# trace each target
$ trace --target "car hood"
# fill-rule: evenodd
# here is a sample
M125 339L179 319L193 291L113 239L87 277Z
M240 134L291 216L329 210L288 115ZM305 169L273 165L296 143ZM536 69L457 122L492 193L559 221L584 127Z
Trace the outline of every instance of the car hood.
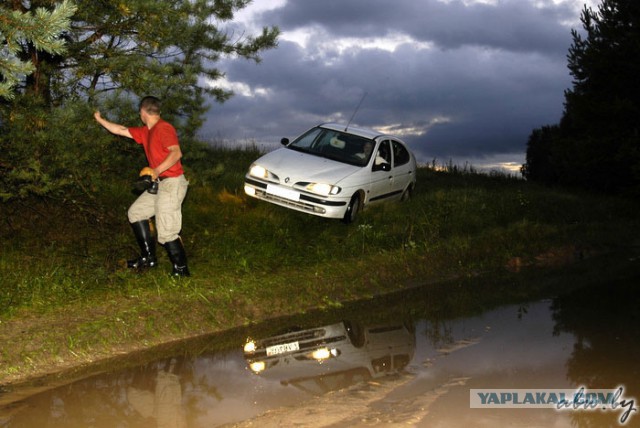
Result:
M336 184L345 178L362 169L362 167L355 166L313 155L285 148L280 148L261 157L255 163L267 169L271 172L279 177L282 183L287 178L289 178L289 183L293 184L301 181L306 182L321 182L331 184Z

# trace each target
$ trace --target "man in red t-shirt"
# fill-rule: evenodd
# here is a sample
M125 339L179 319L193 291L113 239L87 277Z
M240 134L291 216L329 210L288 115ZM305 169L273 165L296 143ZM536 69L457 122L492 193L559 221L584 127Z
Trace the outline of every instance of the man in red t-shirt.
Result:
M179 234L182 227L182 219L181 206L187 191L188 182L184 176L181 161L182 154L175 128L160 117L161 102L157 98L149 96L142 99L140 103L140 117L144 127L127 127L110 122L102 117L99 111L94 113L95 120L111 133L132 139L143 146L149 166L152 170L152 180L158 180L158 192L153 194L145 190L128 209L128 217L141 250L141 257L128 261L128 267L137 269L155 267L157 263L155 245L150 228L150 219L155 216L158 242L165 247L173 266L172 274L178 276L190 276L185 251Z

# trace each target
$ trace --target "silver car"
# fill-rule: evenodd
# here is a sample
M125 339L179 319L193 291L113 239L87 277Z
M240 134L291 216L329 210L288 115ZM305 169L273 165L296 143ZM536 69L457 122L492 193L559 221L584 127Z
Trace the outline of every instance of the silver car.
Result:
M415 186L417 169L415 157L404 142L393 136L362 128L348 127L335 123L327 123L312 128L291 142L285 138L281 141L284 147L266 154L255 161L250 167L245 177L245 193L249 196L299 211L323 217L341 219L347 223L352 223L363 208L378 202L404 200L409 198Z

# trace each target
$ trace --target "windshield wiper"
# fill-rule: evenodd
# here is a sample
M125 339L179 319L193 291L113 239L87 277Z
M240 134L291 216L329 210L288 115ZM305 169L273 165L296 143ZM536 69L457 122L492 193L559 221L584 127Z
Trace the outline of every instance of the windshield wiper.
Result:
M290 145L285 147L287 148L296 151L304 153L312 153L314 152L310 152L307 148Z

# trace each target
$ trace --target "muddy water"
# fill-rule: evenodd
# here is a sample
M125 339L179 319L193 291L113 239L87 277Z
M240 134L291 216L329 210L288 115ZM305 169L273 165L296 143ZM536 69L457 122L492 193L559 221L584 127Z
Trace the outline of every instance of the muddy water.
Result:
M211 427L218 426L303 427L402 426L433 427L493 427L497 426L534 427L589 427L618 426L627 412L624 426L640 426L640 331L640 295L637 290L640 277L578 289L568 294L512 304L500 304L486 295L507 295L512 283L466 292L468 284L451 285L440 292L415 290L384 300L375 300L336 310L281 320L241 331L236 337L223 339L230 346L212 351L199 342L196 352L183 351L130 368L104 373L12 402L0 408L0 427ZM625 398L626 405L603 404L591 410L569 408L565 410L509 407L498 402L499 408L470 408L472 390L489 394L491 390L520 395L521 403L528 391L576 390L582 385L588 390L620 391L618 403ZM243 347L249 338L254 339L255 349L244 352ZM214 335L206 340L213 344L220 338Z

